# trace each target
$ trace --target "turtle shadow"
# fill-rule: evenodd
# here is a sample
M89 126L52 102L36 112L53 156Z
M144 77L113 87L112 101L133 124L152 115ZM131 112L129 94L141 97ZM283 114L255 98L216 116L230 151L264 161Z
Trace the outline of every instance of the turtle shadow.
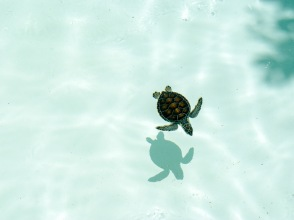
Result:
M174 142L164 139L164 132L158 132L157 139L153 140L147 136L146 140L151 144L149 152L152 162L164 170L147 180L150 182L155 182L160 181L167 177L171 171L178 180L182 180L184 177L183 171L180 164L188 164L192 160L194 152L194 148L190 148L187 154L183 158L181 149Z

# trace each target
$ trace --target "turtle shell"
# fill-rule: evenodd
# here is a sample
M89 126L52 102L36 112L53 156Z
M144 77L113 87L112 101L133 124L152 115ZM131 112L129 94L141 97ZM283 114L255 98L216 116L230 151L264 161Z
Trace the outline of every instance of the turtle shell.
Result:
M190 105L187 99L183 96L182 95L175 92L171 92L163 91L159 97L158 99L157 108L160 115L164 120L171 122L179 122L187 118L190 112Z

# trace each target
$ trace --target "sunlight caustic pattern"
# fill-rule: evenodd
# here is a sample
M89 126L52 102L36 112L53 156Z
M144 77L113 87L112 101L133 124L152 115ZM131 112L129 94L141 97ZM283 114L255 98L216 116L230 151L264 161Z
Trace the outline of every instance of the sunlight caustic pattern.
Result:
M0 15L2 23L0 30L0 172L1 176L0 193L0 219L29 220L35 219L78 220L82 219L137 220L141 219L156 220L219 220L294 219L293 136L293 95L292 66L293 8L290 1L254 1L215 0L157 1L79 1L55 0L41 3L33 0L30 4L4 0L0 2ZM163 89L167 85L178 89L194 106L201 95L204 101L198 119L190 121L194 129L193 136L189 136L181 129L172 132L164 131L164 140L171 140L179 146L184 156L194 148L193 159L183 166L184 180L177 180L173 174L161 181L150 183L147 179L163 170L154 165L149 154L151 143L146 141L146 136L154 140L158 133L156 127L164 121L158 115L152 92ZM272 80L281 73L287 80L277 86ZM166 161L164 154L160 159Z

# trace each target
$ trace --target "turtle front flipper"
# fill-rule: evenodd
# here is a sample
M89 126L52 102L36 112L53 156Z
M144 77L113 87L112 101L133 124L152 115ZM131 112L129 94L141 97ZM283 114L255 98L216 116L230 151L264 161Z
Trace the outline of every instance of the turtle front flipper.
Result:
M191 136L193 135L193 129L189 121L187 120L182 123L181 124L181 125L185 132Z
M148 179L149 182L155 182L160 181L167 177L168 176L170 171L167 169L165 170L164 170L158 174Z
M198 102L195 107L192 111L189 116L192 118L195 118L198 114L201 108L202 104L202 97L200 97L198 101Z
M160 94L160 92L154 92L153 95L154 98L157 99L159 98Z
M185 156L186 157L183 157L181 162L184 164L186 164L190 162L192 160L194 152L194 148L190 148L188 152Z
M172 131L177 130L178 126L176 123L173 123L173 124L161 126L159 126L155 127L159 130L166 131Z

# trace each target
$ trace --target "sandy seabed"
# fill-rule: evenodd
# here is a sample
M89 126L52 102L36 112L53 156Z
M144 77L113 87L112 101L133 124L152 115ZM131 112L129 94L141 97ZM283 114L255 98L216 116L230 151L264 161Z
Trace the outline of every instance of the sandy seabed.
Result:
M34 0L21 2L15 1L0 1L1 21L0 38L0 220L7 220L165 220L246 220L265 219L294 220L294 186L293 163L294 143L293 79L294 72L292 51L294 8L286 5L287 1L276 2L219 0L199 1L101 1L80 1L54 0L46 3ZM177 131L165 132L165 138L177 144L186 155L190 147L194 147L194 157L190 164L182 165L185 179L177 180L171 172L167 178L155 183L148 182L148 178L162 171L150 159L148 137L155 139L159 131L154 127L167 124L157 113L155 100L152 96L153 91L161 91L169 84L174 91L181 93L194 105L199 97L203 97L203 106L197 118L191 120L195 135L189 137L180 127Z

